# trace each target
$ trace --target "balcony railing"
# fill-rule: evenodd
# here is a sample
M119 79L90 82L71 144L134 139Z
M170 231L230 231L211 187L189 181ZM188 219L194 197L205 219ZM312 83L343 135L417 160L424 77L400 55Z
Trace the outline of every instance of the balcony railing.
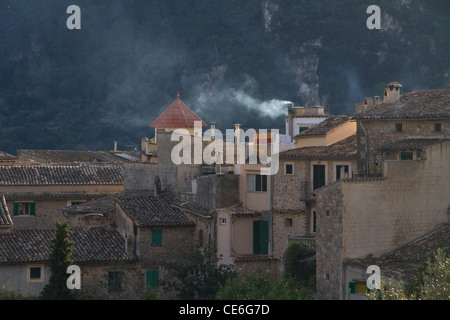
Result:
M295 236L289 235L288 238L288 244L289 244L293 242L299 243L304 245L307 247L314 249L316 248L316 242L315 237L311 236Z

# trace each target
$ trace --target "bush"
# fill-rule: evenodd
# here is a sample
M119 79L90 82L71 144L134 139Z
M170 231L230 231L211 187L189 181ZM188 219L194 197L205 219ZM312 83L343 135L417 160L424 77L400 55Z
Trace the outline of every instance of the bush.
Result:
M315 250L304 245L296 242L292 242L286 249L284 255L284 263L285 271L284 275L286 278L290 278L294 279L304 286L306 286L311 289L315 288L316 265L315 256Z
M4 285L0 291L0 300L23 300L24 298L22 294L18 290L16 291L8 290Z

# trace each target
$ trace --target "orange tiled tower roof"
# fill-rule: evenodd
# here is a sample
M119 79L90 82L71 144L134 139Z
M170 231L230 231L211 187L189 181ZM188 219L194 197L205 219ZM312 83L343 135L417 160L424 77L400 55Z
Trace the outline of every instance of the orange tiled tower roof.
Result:
M177 99L162 113L150 124L150 127L159 128L189 128L194 127L194 121L202 121L202 128L207 126L205 122L187 106L181 101L179 97L179 93L177 93Z

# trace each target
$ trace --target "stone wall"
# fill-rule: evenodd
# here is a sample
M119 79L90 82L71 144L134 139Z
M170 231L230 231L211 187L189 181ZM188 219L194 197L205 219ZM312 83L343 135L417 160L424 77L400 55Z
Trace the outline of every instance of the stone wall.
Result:
M156 245L151 245L151 232L152 228L148 227L144 228L138 228L136 240L137 242L137 253L141 261L143 268L156 267L162 266L171 261L174 261L184 257L184 254L192 249L196 239L194 235L195 226L190 226L188 227L155 227L155 229L162 229L162 245L154 246Z
M316 204L317 220L316 245L316 285L317 293L320 297L328 299L341 299L342 271L342 261L344 253L343 206L342 179L324 188L319 189L316 194L317 198Z
M281 260L288 245L288 236L295 236L308 235L310 234L309 229L310 225L309 220L310 219L309 215L304 212L273 212L273 256Z
M382 164L381 154L374 152L384 145L393 143L400 140L415 138L441 138L450 136L450 120L446 119L428 120L421 119L419 120L359 120L357 126L357 138L358 160L358 171L361 175L367 170L366 161L366 138L364 130L368 133L368 147L369 169L377 164L382 172ZM441 132L435 132L434 127L434 123L441 123L442 128ZM402 124L403 132L396 132L396 124Z

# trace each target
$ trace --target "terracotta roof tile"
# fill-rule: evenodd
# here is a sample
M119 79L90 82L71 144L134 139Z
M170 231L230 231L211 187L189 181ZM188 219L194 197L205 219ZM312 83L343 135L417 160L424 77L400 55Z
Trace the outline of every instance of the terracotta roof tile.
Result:
M35 150L23 149L21 150L17 150L18 158L26 160L33 160L39 163L49 165L62 164L66 165L83 163L88 164L93 164L97 165L102 164L117 164L117 165L132 161L141 161L141 151L122 151L118 152L108 151L92 151L70 150Z
M150 124L151 127L163 129L164 128L194 128L194 121L202 121L202 128L207 126L205 122L188 107L179 99L179 95L177 95L177 99L160 115Z
M280 159L356 159L356 134L335 143L329 146L323 146L305 147L288 150L280 153Z
M0 151L0 161L12 161L17 159L18 158L10 154Z
M12 226L13 224L12 220L10 216L8 208L6 204L5 197L0 195L0 226Z
M361 268L365 270L369 265L375 265L379 266L384 276L396 278L396 279L411 280L413 277L422 260L438 248L448 248L450 245L450 224L447 224L439 228L416 239L396 248L385 254L378 257L372 255L359 259L352 259L345 262L346 265Z
M119 166L114 166L109 166L0 166L0 185L112 185L123 184L123 168Z
M350 120L351 118L345 115L332 115L334 116L329 116L324 120L318 124L296 135L295 138L300 137L318 136L322 136L341 125Z
M76 263L126 261L134 260L135 258L127 255L125 249L125 242L118 232L112 229L100 228L91 228L89 229L74 229L70 238L74 243L74 247L71 256L72 260ZM0 234L0 263L28 263L32 262L37 263L44 263L49 261L52 245L52 240L55 235L55 229L26 229L22 230L15 230L10 233Z
M393 103L382 103L373 109L359 113L354 116L355 119L406 119L429 118L450 118L450 89L436 89L434 90L416 90L412 92L401 95L400 99Z
M141 194L137 195L129 194L123 194L117 197L117 202L122 209L128 214L137 225L141 227L154 226L183 226L194 225L194 223L178 212L171 206L163 198L158 196Z

